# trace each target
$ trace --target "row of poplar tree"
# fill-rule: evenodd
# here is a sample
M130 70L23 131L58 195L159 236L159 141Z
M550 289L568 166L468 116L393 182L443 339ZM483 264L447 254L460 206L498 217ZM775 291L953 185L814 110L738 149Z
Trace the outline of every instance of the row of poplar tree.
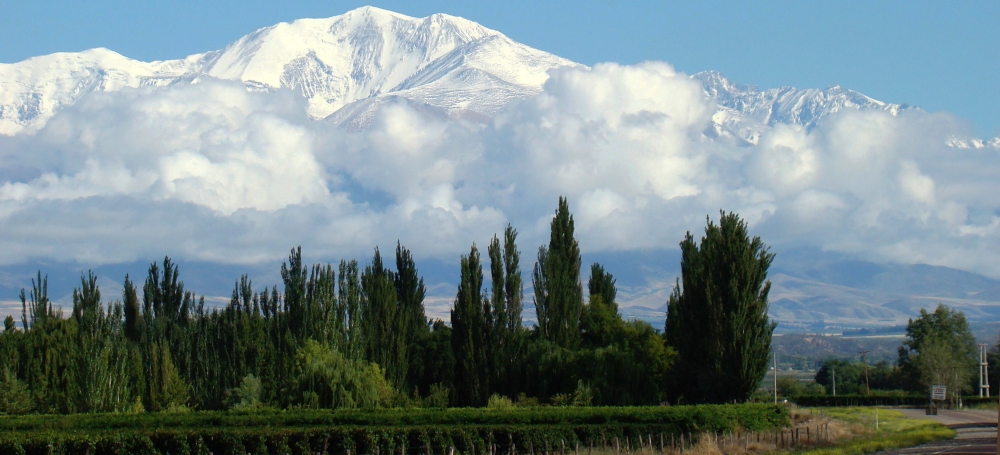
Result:
M485 264L475 244L461 259L461 273L450 321L428 320L423 306L426 289L410 252L397 243L394 270L387 266L378 249L363 270L356 261L307 266L298 247L281 266L282 286L256 290L246 275L236 283L230 302L223 308L206 308L205 299L184 288L177 266L168 259L151 265L142 287L125 278L121 299L104 302L94 274L86 274L73 294L72 314L64 315L48 299L46 278L39 275L21 295L23 331L8 316L0 342L0 412L126 412L269 407L366 408L381 406L480 406L496 396L527 404L540 402L567 405L642 405L674 400L726 402L748 398L764 374L773 325L767 321L766 271L772 257L758 239L749 239L745 224L734 214L724 214L718 227L710 222L700 248L689 234L682 244L684 277L669 301L666 334L641 321L623 319L617 310L615 278L599 264L592 264L586 301L580 280L581 258L567 201L560 197L547 246L540 247L531 275L538 324L528 328L523 325L524 289L516 231L510 226L488 244ZM721 293L719 283L737 284L741 288ZM738 271L733 261L743 261L750 272ZM696 376L673 374L675 365ZM733 251L720 255L727 242L735 244Z

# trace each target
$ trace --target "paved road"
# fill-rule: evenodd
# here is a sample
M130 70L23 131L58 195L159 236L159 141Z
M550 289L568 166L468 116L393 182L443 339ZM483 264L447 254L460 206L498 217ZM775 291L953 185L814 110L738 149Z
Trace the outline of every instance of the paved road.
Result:
M965 410L958 411L948 410L940 410L936 416L926 416L923 409L901 409L908 417L934 420L946 425L955 430L959 434L955 440L939 441L911 448L883 452L884 455L991 455L997 454L997 411Z

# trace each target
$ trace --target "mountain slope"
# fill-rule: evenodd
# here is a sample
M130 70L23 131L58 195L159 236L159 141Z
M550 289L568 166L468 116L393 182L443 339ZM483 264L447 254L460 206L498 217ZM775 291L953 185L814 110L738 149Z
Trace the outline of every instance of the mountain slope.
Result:
M717 71L705 71L691 76L703 83L707 95L717 102L719 110L712 119L718 127L735 135L752 144L756 144L765 129L776 124L791 124L812 128L821 119L844 109L883 110L896 115L909 106L881 102L855 91L836 86L825 89L799 89L788 86L760 91L756 86L735 84Z
M415 18L371 7L363 7L335 17L324 19L304 19L260 29L219 50L175 60L149 63L132 60L105 49L48 55L13 64L0 64L0 134L11 135L40 128L59 108L71 104L87 93L191 81L203 76L242 81L252 90L292 89L308 100L308 113L315 118L325 118L352 103L364 102L366 109L350 108L352 114L335 118L336 123L351 122L361 126L384 97L400 97L447 111L467 111L489 117L513 99L530 96L540 91L550 69L577 64L514 42L500 33L459 17L437 14L424 18Z

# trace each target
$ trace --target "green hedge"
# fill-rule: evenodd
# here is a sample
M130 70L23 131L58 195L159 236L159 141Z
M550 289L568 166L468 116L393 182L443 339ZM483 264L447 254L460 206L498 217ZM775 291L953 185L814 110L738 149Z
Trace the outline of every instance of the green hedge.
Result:
M291 411L244 414L213 413L116 415L28 416L0 418L0 453L39 455L169 454L173 455L274 454L308 454L318 452L333 454L399 454L404 447L407 455L443 454L450 445L460 454L471 454L476 446L482 455L487 444L495 444L499 453L505 453L515 446L518 452L554 451L557 444L565 443L567 447L612 444L616 437L623 446L627 440L635 448L639 437L659 443L659 436L738 429L762 430L788 425L785 408L766 405L741 405L616 408L537 408L495 411L481 409L353 411Z
M897 406L926 407L929 399L928 394L874 394L870 396L853 394L836 396L824 395L793 396L788 399L799 406L812 407L834 407L857 406ZM963 406L972 406L980 404L997 404L997 398L982 398L978 397L962 397Z
M926 406L928 399L928 395L904 394L874 394L869 396L857 394L851 394L847 395L820 395L798 396L789 398L790 401L800 406L811 407L834 407L857 406Z

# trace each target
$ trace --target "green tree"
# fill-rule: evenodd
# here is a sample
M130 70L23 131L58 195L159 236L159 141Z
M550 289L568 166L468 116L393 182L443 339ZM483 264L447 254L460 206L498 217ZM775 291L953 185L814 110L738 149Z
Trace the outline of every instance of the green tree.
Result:
M387 402L392 395L392 390L378 365L363 361L347 359L340 353L309 338L296 354L292 370L292 379L285 393L293 398L293 403L306 407L333 409L373 409Z
M368 360L384 368L386 377L395 389L403 387L409 365L407 353L407 329L409 325L408 314L399 304L396 292L394 272L385 268L377 247L372 262L361 274L361 317Z
M581 258L579 245L574 236L574 221L565 198L560 196L558 207L550 226L550 239L548 247L539 247L538 258L532 275L539 332L542 337L560 346L572 349L576 347L579 339L579 320L583 304L580 277Z
M363 328L361 321L361 285L358 264L356 260L347 261L343 259L339 265L338 288L338 304L342 312L347 316L345 355L352 360L361 360L364 356L365 350Z
M432 324L429 331L419 338L416 344L411 347L411 366L416 366L416 370L411 370L416 380L413 384L417 391L427 396L430 401L436 403L442 407L448 405L450 392L453 388L453 381L455 377L455 355L452 345L453 329L437 318Z
M599 263L593 263L591 270L591 276L588 282L588 286L590 293L589 302L582 308L580 321L582 341L584 346L595 348L604 347L621 340L625 324L620 315L615 300L617 291L616 282L611 273L607 272Z
M606 305L616 313L618 310L616 299L617 292L616 281L611 273L606 271L603 266L595 262L591 268L591 275L588 281L588 288L590 296L600 296L604 305Z
M489 376L489 391L513 396L515 386L513 379L523 354L524 342L524 331L522 327L523 289L519 259L520 254L516 245L517 231L508 225L504 233L503 246L495 235L488 248L491 276L491 293L484 310L486 325L487 345L486 352Z
M26 384L22 381L18 380L15 374L6 369L0 370L0 414L25 414L34 410L34 403L30 392Z
M261 401L262 389L262 381L251 373L242 378L239 386L230 390L228 395L229 409L246 411L259 409L263 406Z
M700 246L689 232L680 244L682 255L681 268L682 276L670 297L667 310L666 333L668 342L678 353L678 372L675 392L691 402L720 403L746 401L758 387L767 369L774 323L770 322L767 313L770 282L765 279L774 256L758 237L750 238L746 224L736 213L722 213L719 226L709 220Z
M952 394L970 391L972 379L978 366L976 343L963 312L949 308L942 304L932 314L922 309L918 318L909 320L906 331L907 337L899 349L898 365L913 389L919 391L927 391L932 384L944 384Z
M427 336L429 328L423 302L426 292L426 288L422 279L419 275L414 259L410 251L397 242L396 253L396 265L397 270L394 281L400 310L407 320L407 326L405 330L406 342L408 349L408 365L406 375L406 383L408 389L417 385L422 367L417 363L423 360L409 352Z
M91 272L85 277L81 276L81 286L73 291L73 318L78 328L77 335L77 345L79 354L77 358L77 378L80 391L78 409L84 412L120 412L130 408L136 397L133 378L129 377L129 359L128 344L124 335L122 321L123 317L121 304L117 302L108 304L106 313L101 304L101 295L96 276Z
M484 304L485 298L482 291L483 275L478 248L473 243L469 255L461 257L461 276L453 309L451 313L452 333L452 344L455 360L455 374L454 381L456 402L461 406L480 406L486 402L488 387L486 341L486 318Z

